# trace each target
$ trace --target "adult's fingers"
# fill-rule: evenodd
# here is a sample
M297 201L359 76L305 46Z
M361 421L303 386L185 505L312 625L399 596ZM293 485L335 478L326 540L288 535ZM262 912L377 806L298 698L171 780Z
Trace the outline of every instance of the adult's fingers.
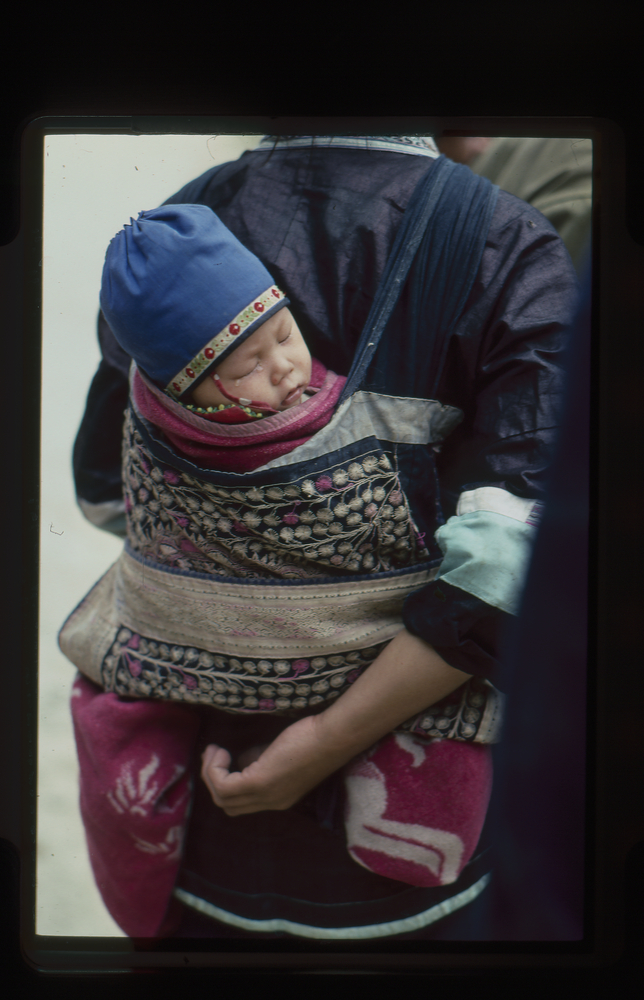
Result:
M219 789L222 780L230 775L229 769L232 759L229 752L214 744L207 746L202 755L201 777L208 788L213 799L217 805L223 805L219 793Z
M204 753L204 762L202 768L202 777L210 793L214 803L230 816L235 816L273 808L282 808L281 804L273 807L271 796L267 799L265 791L254 776L239 772L230 772L224 764L231 762L217 752L220 748L209 749L208 754Z
M223 748L215 744L210 744L205 749L202 755L202 772L205 767L213 767L228 770L230 766L232 758L229 752Z

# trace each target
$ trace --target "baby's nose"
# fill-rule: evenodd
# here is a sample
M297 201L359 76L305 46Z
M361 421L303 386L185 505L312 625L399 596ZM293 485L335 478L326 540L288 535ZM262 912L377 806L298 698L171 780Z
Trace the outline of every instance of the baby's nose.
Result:
M280 359L273 365L271 378L274 385L276 385L288 374L293 370L293 364L289 361L285 359Z

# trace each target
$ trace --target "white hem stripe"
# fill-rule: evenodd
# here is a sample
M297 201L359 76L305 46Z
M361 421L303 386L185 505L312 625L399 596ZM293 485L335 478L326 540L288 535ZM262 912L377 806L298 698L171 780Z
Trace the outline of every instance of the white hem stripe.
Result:
M253 932L285 932L304 938L339 940L349 939L354 940L388 936L416 931L449 915L477 898L489 883L492 874L488 873L469 888L423 912L410 917L379 924L341 928L327 928L299 923L281 918L259 920L242 917L224 910L180 888L174 890L175 897L191 908L223 923Z

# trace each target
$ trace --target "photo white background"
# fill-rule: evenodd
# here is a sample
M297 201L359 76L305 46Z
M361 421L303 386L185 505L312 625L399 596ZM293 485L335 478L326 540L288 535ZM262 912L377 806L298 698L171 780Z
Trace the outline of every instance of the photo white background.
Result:
M76 503L71 468L72 447L84 410L87 392L100 358L96 329L101 275L107 244L116 233L142 210L153 209L191 180L218 163L234 159L257 144L261 136L149 135L47 135L44 145L45 175L43 273L43 317L40 593L37 912L36 933L44 935L89 936L125 936L106 911L92 876L78 805L78 771L69 704L75 669L58 649L56 638L63 621L120 553L122 541L86 522Z

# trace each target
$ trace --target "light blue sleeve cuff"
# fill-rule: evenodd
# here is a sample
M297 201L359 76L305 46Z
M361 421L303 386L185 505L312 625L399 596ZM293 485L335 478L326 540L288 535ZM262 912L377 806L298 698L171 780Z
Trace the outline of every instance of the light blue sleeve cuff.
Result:
M475 596L492 606L514 615L518 614L520 603L537 529L538 502L518 498L498 488L484 487L461 495L456 514L437 530L435 537L444 555L437 577Z

